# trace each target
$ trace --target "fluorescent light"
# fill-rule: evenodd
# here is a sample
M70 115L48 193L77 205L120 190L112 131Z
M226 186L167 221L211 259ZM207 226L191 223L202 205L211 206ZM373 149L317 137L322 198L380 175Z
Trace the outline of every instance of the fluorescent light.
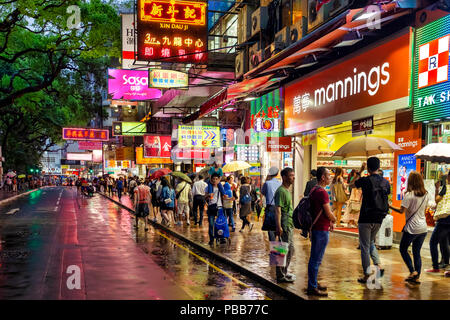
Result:
M338 47L349 46L353 45L358 42L364 39L363 38L357 31L352 31L348 33L342 38L341 42L334 46L335 48Z
M315 55L313 54L311 54L307 56L302 60L302 64L294 68L297 69L308 67L314 65L318 63L318 61Z
M251 101L257 99L257 97L251 96L247 97L243 100L246 101Z

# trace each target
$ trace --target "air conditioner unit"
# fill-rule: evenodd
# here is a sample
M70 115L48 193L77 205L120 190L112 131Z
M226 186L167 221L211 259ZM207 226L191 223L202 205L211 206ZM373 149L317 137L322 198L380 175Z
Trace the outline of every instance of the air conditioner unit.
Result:
M278 46L283 46L282 50L283 49L291 44L290 41L290 26L287 26L277 33L275 34L274 43L278 43Z
M296 42L300 40L306 35L307 31L307 18L302 16L301 20L298 21L294 24L290 26L289 43L290 44L296 43Z
M260 7L253 12L251 22L251 38L262 30L266 29L268 21L268 7Z
M319 26L324 23L325 19L325 15L324 14L325 9L322 5L318 11L316 9L318 2L318 0L308 0L307 3L308 9L307 7L308 17L308 27L307 29L308 33Z
M240 44L245 42L249 39L251 35L252 17L252 13L254 12L254 8L249 6L250 5L244 5L240 10L239 14L238 15L238 44Z
M246 54L247 50L243 50L239 52L238 52L236 56L235 65L235 78L237 79L243 76L248 70L248 60Z
M263 57L265 61L266 60L270 58L280 52L286 47L285 42L282 42L276 41L264 49L264 53Z
M323 6L324 8L324 16L326 20L328 20L336 16L345 9L349 6L349 0L333 0Z
M258 66L263 60L262 50L260 50L259 43L255 43L254 45L250 47L249 52L249 71L252 70Z

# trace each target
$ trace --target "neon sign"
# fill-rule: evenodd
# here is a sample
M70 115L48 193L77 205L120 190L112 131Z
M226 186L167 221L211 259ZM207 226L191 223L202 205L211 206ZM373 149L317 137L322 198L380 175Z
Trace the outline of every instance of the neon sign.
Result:
M108 141L109 139L109 132L110 131L101 129L73 128L63 128L62 133L62 135L63 139L68 140L77 140L98 141Z
M207 3L203 1L155 0L138 0L137 40L138 59L143 60L161 60L167 62L194 63L204 63L207 59L207 22L206 17L207 7Z

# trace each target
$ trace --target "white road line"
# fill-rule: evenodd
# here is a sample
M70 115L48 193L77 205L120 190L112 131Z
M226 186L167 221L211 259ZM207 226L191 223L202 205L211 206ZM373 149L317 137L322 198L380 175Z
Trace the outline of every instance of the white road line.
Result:
M13 209L6 213L6 214L11 215L19 211L21 209L18 208L14 208L16 209Z

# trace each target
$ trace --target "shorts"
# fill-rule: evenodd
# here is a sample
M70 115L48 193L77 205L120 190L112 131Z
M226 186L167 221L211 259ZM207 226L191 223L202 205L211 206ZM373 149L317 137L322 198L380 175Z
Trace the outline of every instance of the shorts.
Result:
M175 209L172 207L165 206L167 205L163 203L162 205L161 203L161 207L160 210L163 211L172 211Z
M182 203L178 202L177 208L178 210L178 214L183 214L185 211L187 215L188 213L189 215L190 206L189 208L189 203Z
M149 208L147 203L139 203L137 208L136 215L138 217L147 217L149 214Z

